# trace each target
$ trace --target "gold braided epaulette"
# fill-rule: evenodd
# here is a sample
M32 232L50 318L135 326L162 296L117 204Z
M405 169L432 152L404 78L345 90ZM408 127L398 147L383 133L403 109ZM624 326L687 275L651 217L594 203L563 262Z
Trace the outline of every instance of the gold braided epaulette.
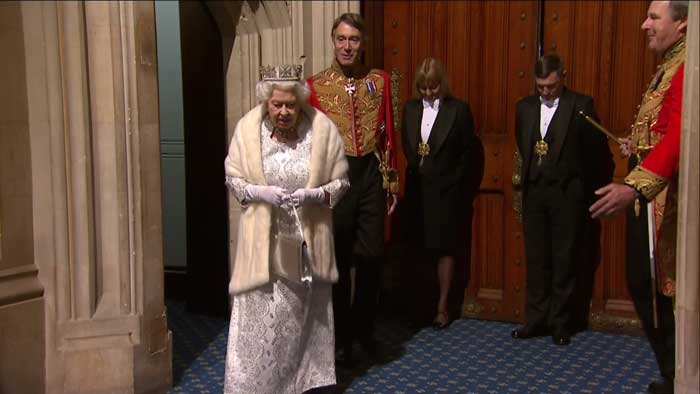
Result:
M685 59L685 37L676 43L664 56L663 63L657 67L657 71L648 86L642 97L641 104L637 107L638 111L633 124L630 127L630 133L628 138L630 139L633 153L637 153L638 160L641 160L663 136L654 129L666 93L676 72Z

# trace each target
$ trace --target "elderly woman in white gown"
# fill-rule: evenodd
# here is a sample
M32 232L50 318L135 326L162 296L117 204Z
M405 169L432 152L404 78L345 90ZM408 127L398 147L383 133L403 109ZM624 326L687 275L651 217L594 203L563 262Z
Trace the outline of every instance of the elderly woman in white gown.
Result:
M331 210L349 186L343 143L334 124L322 113L305 104L310 92L301 74L301 66L261 67L262 79L255 88L260 104L245 115L237 125L225 163L227 186L242 206L234 267L229 289L233 297L225 376L225 393L264 394L298 394L317 387L335 384L334 333L331 297L331 286L337 279L332 233ZM308 245L304 256L299 250Z

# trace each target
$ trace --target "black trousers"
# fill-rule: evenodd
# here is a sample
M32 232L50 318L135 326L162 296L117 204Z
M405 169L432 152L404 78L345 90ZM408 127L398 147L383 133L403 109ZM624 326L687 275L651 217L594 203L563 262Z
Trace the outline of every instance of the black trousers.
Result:
M523 220L527 267L526 316L527 324L539 330L551 330L558 335L568 334L571 325L572 309L572 296L576 283L576 269L584 255L584 237L587 209L583 196L582 183L579 179L572 179L565 183L541 179L529 183L523 206Z
M589 329L589 318L593 291L595 284L595 274L602 260L602 254L600 238L602 229L600 221L589 217L586 221L586 226L584 238L584 258L577 261L576 274L576 282L571 301L571 309L572 313L569 332L573 334Z
M333 211L335 249L339 279L333 290L333 302L335 322L336 342L338 346L349 346L356 337L361 340L370 339L373 332L376 315L384 250L384 220L386 209L386 202L378 160L372 153L363 157L348 157L350 189ZM355 266L355 279L354 300L350 299L352 291L350 271Z
M662 376L669 381L673 381L675 373L675 319L673 309L672 299L663 295L657 290L655 295L657 302L658 324L654 329L653 316L651 271L648 246L649 244L646 207L642 204L640 208L640 215L637 217L632 206L627 213L626 233L627 245L626 273L628 288L645 333L653 350Z

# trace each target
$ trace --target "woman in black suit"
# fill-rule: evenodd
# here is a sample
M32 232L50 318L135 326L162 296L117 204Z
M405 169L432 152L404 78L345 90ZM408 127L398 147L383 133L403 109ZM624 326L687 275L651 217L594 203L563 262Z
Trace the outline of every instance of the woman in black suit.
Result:
M472 202L465 195L465 186L468 182L466 164L475 139L472 113L468 104L451 96L444 67L438 60L428 57L418 67L415 79L415 98L407 102L404 108L401 131L403 149L407 162L405 177L405 198L402 211L403 228L410 244L422 247L427 257L432 260L437 260L437 273L439 288L439 299L433 325L436 329L444 329L451 321L448 312L448 295L455 269L455 257L459 248L468 248L465 232L465 207Z

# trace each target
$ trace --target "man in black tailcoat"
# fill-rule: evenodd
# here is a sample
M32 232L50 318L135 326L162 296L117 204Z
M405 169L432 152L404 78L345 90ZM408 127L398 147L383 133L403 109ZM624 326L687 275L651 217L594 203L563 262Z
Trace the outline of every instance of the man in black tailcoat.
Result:
M590 125L579 111L596 118L592 98L565 88L563 63L556 54L542 56L535 64L535 80L538 93L520 100L516 107L516 140L522 159L523 220L527 265L526 324L511 332L512 338L523 339L551 334L555 345L568 345L573 331L573 295L577 280L576 269L586 262L586 229L589 224L588 208L594 200L594 191L611 180L615 165L605 135Z

